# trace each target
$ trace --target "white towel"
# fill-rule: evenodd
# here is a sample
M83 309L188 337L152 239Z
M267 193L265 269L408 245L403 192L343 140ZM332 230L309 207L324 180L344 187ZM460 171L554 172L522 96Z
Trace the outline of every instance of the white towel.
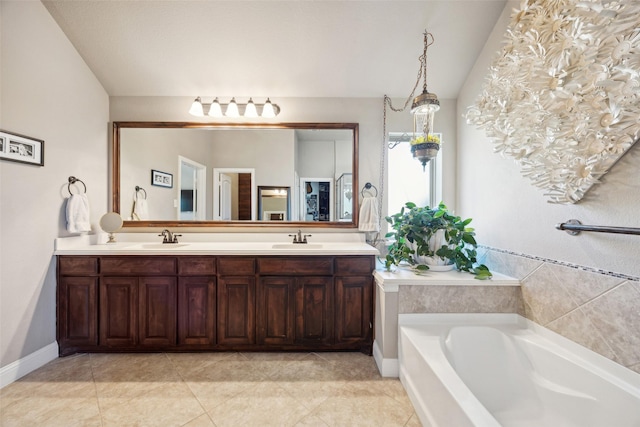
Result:
M360 208L359 221L359 230L367 232L379 232L380 228L378 210L378 205L377 198L372 196L368 196L363 198L362 203Z
M80 194L72 194L70 198L67 199L66 211L67 221L67 230L71 233L79 233L91 231L89 202L86 193Z
M147 200L143 198L139 197L134 197L134 202L133 206L132 219L135 220L147 220L149 217Z

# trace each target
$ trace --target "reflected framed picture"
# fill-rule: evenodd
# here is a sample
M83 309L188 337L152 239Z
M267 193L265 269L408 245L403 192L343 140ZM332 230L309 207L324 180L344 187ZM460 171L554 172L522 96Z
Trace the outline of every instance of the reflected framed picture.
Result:
M156 170L151 170L151 184L155 186L159 186L169 188L173 188L173 175L169 173L163 172Z
M44 166L44 141L26 136L12 133L6 131L0 130L0 159L5 160L29 164L40 166Z

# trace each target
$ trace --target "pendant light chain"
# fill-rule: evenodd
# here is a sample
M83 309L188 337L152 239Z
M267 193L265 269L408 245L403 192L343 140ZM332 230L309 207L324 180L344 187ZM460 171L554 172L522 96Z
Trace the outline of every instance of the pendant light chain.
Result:
M423 92L427 92L427 53L428 47L434 43L434 38L432 34L425 31L424 34L424 49L423 54L420 58L423 70L424 81L423 88ZM431 38L431 42L429 42L429 35Z

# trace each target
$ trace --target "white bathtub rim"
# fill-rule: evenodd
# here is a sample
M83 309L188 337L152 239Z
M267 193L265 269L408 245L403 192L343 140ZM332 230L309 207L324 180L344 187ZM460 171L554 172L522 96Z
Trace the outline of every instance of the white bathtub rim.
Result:
M501 324L511 325L528 330L545 338L557 353L560 356L569 360L573 363L584 367L596 375L624 390L640 398L640 374L613 361L567 338L517 314L509 313L443 313L439 314L425 313L399 314L399 334L402 326L453 325L479 325L483 326Z
M469 425L487 427L501 427L495 418L477 398L459 376L441 350L441 337L430 335L425 331L409 327L405 330L413 335L421 335L423 339L416 345L420 347L420 356L428 360L429 368L434 376L438 378L439 385L446 390L447 395L458 402L464 415L469 421ZM417 391L417 386L407 374L405 367L400 363L400 379L408 393L416 411L424 414L433 426L440 426L427 409L428 405L422 400ZM399 342L399 360L404 361L403 348ZM406 334L400 331L399 340Z

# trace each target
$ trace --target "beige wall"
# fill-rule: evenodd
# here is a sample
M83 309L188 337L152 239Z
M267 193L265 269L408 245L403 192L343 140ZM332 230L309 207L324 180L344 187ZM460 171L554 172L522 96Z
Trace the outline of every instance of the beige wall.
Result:
M93 230L107 209L108 131L108 95L40 2L3 0L0 4L1 36L1 107L0 128L45 140L45 167L0 161L0 365L4 366L55 342L55 265L53 255L53 242L56 237L67 236L64 211L68 177L72 175L82 179L86 186L91 205L91 219Z
M518 166L514 161L492 153L492 145L482 132L465 123L464 119L459 119L458 126L457 182L459 214L473 218L479 241L489 246L640 277L639 247L640 239L636 236L593 233L583 233L575 238L554 228L555 224L575 218L586 224L639 227L638 213L640 209L640 177L637 167L640 162L640 143L632 148L611 170L604 178L587 193L584 199L573 205L556 205L548 203L543 191L532 186L529 180L522 177ZM506 5L504 17L499 21L469 77L458 100L458 118L462 115L477 97L489 62L498 49L509 18L508 12L517 6L517 2L511 2Z
M492 269L521 279L525 313L527 317L640 373L640 264L640 237L610 234L586 233L574 237L555 229L554 224L575 218L586 224L640 227L638 216L640 209L640 174L636 171L640 160L640 143L630 150L595 187L591 189L582 201L573 205L554 205L547 203L542 191L534 187L520 175L519 168L512 160L493 154L492 145L482 132L471 127L461 119L458 124L457 186L459 214L473 218L479 242L491 248L486 255L486 263ZM498 49L509 18L509 11L519 3L510 1L470 75L458 100L458 117L462 115L479 93L489 62Z

